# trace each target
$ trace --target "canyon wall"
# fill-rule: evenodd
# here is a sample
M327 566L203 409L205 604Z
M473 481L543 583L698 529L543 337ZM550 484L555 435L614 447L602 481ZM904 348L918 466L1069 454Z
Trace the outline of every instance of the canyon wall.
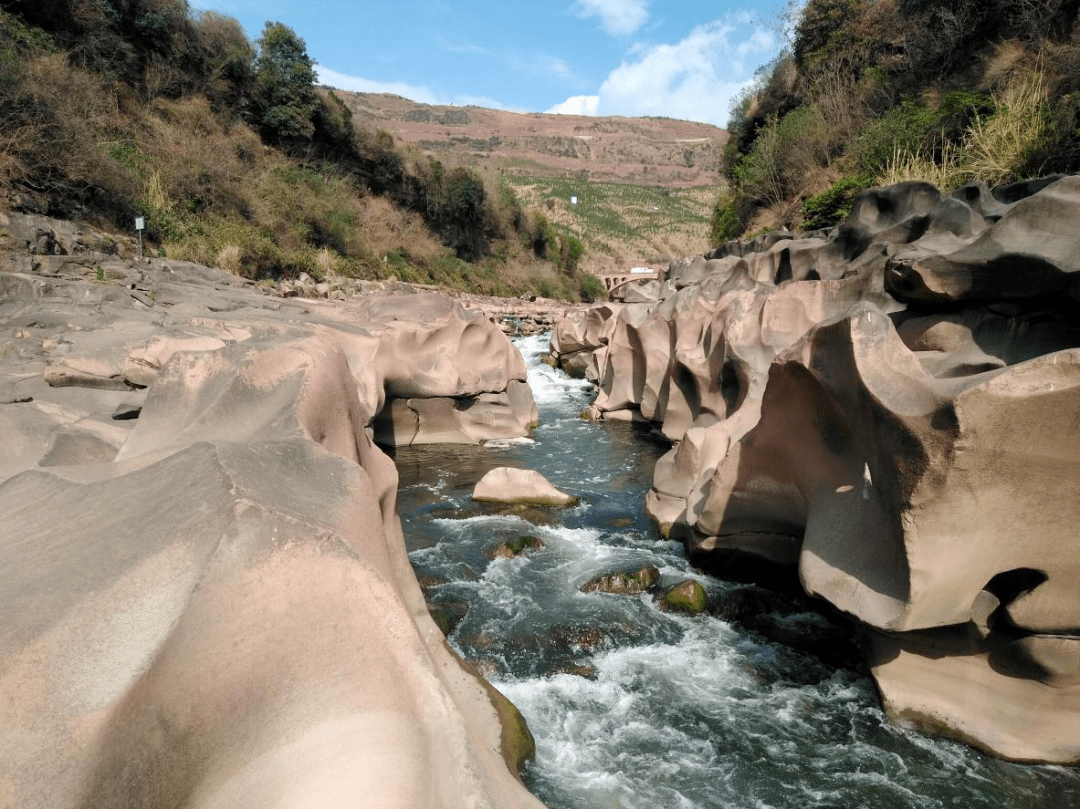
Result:
M804 590L850 615L863 627L868 660L888 714L901 723L953 737L1018 761L1080 763L1080 422L1080 177L1070 175L997 188L971 184L948 196L921 182L866 191L839 229L802 235L773 233L671 265L665 281L625 291L621 299L568 315L551 336L558 363L595 381L599 391L588 416L641 422L662 433L674 446L658 463L646 506L664 533L683 541L692 560L716 568L737 560L794 567Z
M536 416L521 357L493 322L436 294L372 296L349 302L276 298L251 282L193 264L124 260L100 253L101 239L65 224L11 214L0 224L0 515L0 804L16 806L236 806L539 807L515 775L532 742L517 711L458 660L431 619L407 558L396 509L397 470L376 443L471 442L525 435Z

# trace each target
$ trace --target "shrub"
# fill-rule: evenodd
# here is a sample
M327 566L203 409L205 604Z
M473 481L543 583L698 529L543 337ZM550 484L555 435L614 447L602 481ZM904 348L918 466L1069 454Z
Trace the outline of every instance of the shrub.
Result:
M544 214L538 211L533 211L531 225L526 234L528 245L538 258L548 258L554 256L558 245L558 236Z
M715 246L736 238L744 231L746 225L739 213L739 205L736 195L730 193L721 196L718 200L714 209L710 230L710 242Z
M861 175L842 177L826 191L805 201L802 208L803 221L802 226L806 231L835 226L844 220L850 212L854 201L860 192L871 185L869 179Z
M581 274L579 281L579 288L581 299L587 303L592 303L603 298L605 294L605 287L599 278L591 273L586 272Z
M855 138L855 148L858 162L863 172L873 176L885 169L897 152L904 154L921 154L939 120L934 111L914 99L908 98L888 111L884 116L872 120L862 127Z
M784 166L783 145L777 120L774 116L759 133L749 154L744 155L735 165L733 172L738 192L758 204L770 205L783 200L788 190Z
M576 274L579 260L584 255L585 249L583 243L576 237L572 235L564 235L560 237L560 248L559 265L563 270L572 275Z
M793 53L796 64L801 72L829 58L834 57L850 45L849 38L844 36L845 31L861 10L865 0L809 0L803 8L796 26Z
M445 201L448 217L460 221L477 223L484 219L486 211L486 192L481 178L473 171L464 167L457 167L447 176L445 184Z

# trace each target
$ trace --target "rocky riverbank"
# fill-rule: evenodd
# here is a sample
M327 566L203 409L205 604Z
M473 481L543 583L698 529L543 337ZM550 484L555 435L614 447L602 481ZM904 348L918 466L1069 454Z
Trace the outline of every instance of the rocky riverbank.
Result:
M405 552L396 506L397 470L379 447L426 442L478 442L526 435L537 416L521 357L491 318L427 291L289 298L234 276L190 263L133 259L117 241L61 222L12 215L0 218L0 458L0 692L0 791L5 803L27 807L133 805L249 806L308 804L458 807L464 794L477 806L540 806L514 776L532 743L517 711L460 662L431 618Z
M803 588L854 617L865 630L865 650L886 709L898 722L961 739L1003 757L1023 761L1080 764L1080 556L1075 527L1080 496L1080 263L1080 178L1072 176L1002 187L967 186L949 197L918 183L866 191L841 228L802 236L775 233L670 266L666 281L628 293L637 297L570 314L551 338L556 360L599 384L591 416L648 423L675 445L656 468L647 508L664 532L680 539L699 564L766 563L796 569Z

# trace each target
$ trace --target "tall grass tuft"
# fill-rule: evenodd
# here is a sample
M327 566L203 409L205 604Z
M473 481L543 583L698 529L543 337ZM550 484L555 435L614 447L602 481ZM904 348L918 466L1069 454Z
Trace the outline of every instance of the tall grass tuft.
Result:
M216 256L216 264L218 268L235 274L239 274L241 267L242 252L240 246L234 243L229 243L219 249Z
M914 151L895 145L893 155L875 178L875 185L888 185L911 181L921 181L933 184L943 191L952 191L964 184L968 176L968 172L960 163L960 155L958 149L948 140L944 139L939 158L922 150Z
M1019 173L1038 144L1049 123L1049 111L1047 103L1047 86L1044 74L1039 68L1012 80L1000 95L995 95L996 113L985 118L978 117L964 138L965 168L974 179L984 180L991 185L1021 179Z

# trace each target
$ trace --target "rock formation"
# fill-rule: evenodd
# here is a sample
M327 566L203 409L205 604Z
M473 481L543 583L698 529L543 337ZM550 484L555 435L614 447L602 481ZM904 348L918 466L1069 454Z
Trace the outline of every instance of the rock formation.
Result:
M375 442L477 441L523 435L536 417L521 358L492 322L436 295L374 297L348 303L273 299L250 282L191 264L123 260L93 252L53 222L0 216L0 241L8 245L0 271L0 592L0 804L16 806L434 806L539 807L510 771L531 743L520 715L456 658L429 614L407 558L396 513L397 471Z
M806 592L827 600L865 625L869 660L887 712L904 723L955 737L1009 759L1080 764L1080 547L1077 530L1080 483L1080 177L1068 176L998 188L970 185L947 197L928 184L912 183L864 192L846 222L828 234L771 234L748 244L730 243L703 257L674 263L651 302L614 302L569 315L552 334L552 350L561 364L576 363L599 385L592 416L651 422L674 446L657 464L647 507L664 532L682 540L699 563L745 557L795 567Z

